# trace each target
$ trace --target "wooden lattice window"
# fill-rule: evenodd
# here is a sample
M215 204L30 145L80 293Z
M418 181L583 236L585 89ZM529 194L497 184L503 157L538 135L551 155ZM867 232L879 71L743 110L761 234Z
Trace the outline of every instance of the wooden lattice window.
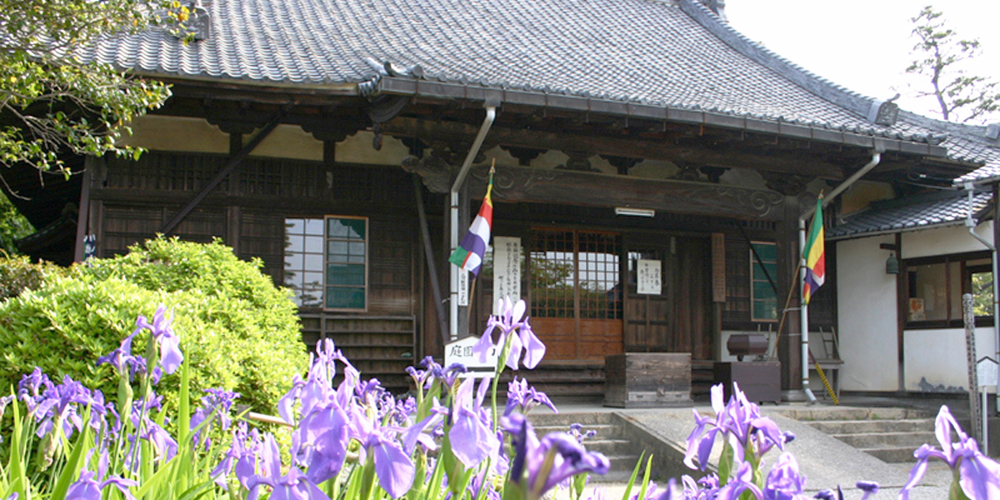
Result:
M555 230L538 230L532 239L530 253L530 271L532 316L550 318L610 319L621 317L621 297L619 279L619 260L620 236L613 233Z

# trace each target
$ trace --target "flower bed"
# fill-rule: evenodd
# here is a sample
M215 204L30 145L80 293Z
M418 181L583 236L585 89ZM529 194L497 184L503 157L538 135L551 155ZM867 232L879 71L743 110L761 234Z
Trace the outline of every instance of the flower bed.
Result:
M151 322L140 316L138 327L152 332L143 356L132 354L132 335L99 362L112 364L119 376L119 391L114 402L66 377L57 385L39 370L23 378L15 394L2 399L0 413L10 405L4 425L4 462L0 468L0 493L4 499L218 499L406 500L537 500L555 495L575 500L604 498L600 489L585 488L589 474L606 474L611 464L603 454L587 451L582 442L587 435L579 426L538 437L527 416L533 406L554 404L519 378L510 383L507 403L501 408L496 401L498 374L507 369L534 368L546 350L531 330L523 302L507 303L477 344L477 354L493 349L493 331L498 331L500 354L494 377L478 382L461 376L465 369L460 365L443 367L426 358L421 369L408 369L416 387L412 396L396 397L383 390L377 380L365 380L329 340L319 346L307 375L297 377L276 410L290 430L290 446L282 450L275 436L254 426L244 415L231 415L238 394L210 389L192 411L188 389L188 365L162 306ZM660 487L634 471L622 500L717 499L804 499L805 480L786 444L793 439L734 388L734 396L725 403L721 384L712 389L713 416L695 415L684 461L690 468L706 470L713 445L723 442L717 471L696 481L688 475ZM930 459L939 458L954 470L953 499L1000 498L1000 465L980 453L975 442L964 434L944 406L936 420L940 449L925 445L914 452L918 460L899 498L905 499L920 480ZM181 379L180 407L163 409L154 388L160 377L177 373ZM878 492L877 483L858 482L864 499ZM843 498L838 490L822 490L815 498ZM775 449L779 454L772 467L766 467L766 457ZM224 430L229 442L209 439ZM339 372L344 380L335 386L333 380Z

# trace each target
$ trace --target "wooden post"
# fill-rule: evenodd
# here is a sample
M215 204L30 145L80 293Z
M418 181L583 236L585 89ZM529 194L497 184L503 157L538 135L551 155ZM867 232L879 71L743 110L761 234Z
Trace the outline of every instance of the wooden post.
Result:
M965 329L965 335L968 369L969 395L971 428L970 433L977 442L981 442L981 410L978 400L979 388L978 384L977 361L975 338L975 324L974 301L971 293L962 294L963 318Z
M794 274L799 262L798 235L798 219L800 212L800 205L796 196L784 196L784 219L778 223L776 240L779 298L789 291L783 287L791 283L797 284ZM800 310L789 310L786 321L787 333L783 336L777 348L781 364L782 390L789 391L802 390L801 378L802 364L801 355L801 341ZM797 297L799 292L793 292Z

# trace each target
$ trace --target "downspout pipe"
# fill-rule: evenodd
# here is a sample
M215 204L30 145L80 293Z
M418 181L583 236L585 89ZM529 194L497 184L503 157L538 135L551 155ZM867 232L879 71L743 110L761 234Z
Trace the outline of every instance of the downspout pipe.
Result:
M802 303L800 312L802 383L803 391L810 404L815 403L816 398L809 386L809 339L808 316L808 304ZM878 148L872 155L871 160L838 186L828 195L824 197L822 204L825 207L843 192L880 163L883 148ZM806 256L804 252L806 241L806 220L815 213L815 207L811 207L798 219L799 235L800 263L800 301L804 296L804 290L806 279Z
M459 191L496 117L496 105L486 104L486 115L479 131L458 173L450 191L450 246L449 255L459 246ZM459 308L458 301L459 275L461 271L456 265L450 265L449 335L451 341L459 340L458 326Z
M967 191L968 201L968 211L965 223L970 235L990 250L991 254L993 279L993 308L995 347L994 358L1000 358L1000 321L996 321L1000 316L1000 284L996 278L998 275L998 252L996 246L988 240L976 234L975 229L978 223L973 217L974 205L974 186L972 182L966 182L963 187ZM996 396L998 405L1000 403L1000 390L998 390ZM998 364L998 375L1000 375L1000 364ZM994 219L994 225L998 221ZM986 410L984 407L984 414Z

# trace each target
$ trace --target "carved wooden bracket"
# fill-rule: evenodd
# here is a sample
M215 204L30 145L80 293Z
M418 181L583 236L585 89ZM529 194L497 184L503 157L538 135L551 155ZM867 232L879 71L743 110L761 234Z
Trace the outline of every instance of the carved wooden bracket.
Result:
M422 179L423 183L431 192L440 194L449 193L457 168L452 167L446 160L434 155L423 158L418 158L415 156L409 156L404 159L401 164L404 171L418 174Z

